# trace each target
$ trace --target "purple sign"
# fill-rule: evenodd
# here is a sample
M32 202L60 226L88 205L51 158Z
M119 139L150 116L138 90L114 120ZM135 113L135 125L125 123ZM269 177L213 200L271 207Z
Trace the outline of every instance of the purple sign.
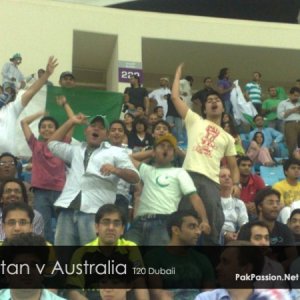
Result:
M124 82L126 83L130 81L130 77L134 75L135 75L139 76L140 80L140 83L144 82L143 81L143 73L142 69L138 69L122 67L119 67L118 72L118 78L119 82Z

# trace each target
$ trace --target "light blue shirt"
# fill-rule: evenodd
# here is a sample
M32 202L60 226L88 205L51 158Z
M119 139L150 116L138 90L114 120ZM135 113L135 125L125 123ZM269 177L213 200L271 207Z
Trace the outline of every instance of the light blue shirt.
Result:
M272 128L264 128L261 130L259 130L256 128L250 132L249 135L249 140L250 142L253 138L256 132L262 132L264 136L264 141L263 146L265 147L269 147L271 146L273 141L277 143L279 143L283 141L283 134L280 132Z

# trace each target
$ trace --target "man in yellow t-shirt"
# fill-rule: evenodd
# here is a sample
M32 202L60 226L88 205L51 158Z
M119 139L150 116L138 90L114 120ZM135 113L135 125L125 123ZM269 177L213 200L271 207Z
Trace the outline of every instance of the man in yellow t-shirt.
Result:
M291 158L284 162L283 167L286 178L286 179L283 180L274 184L273 188L280 192L281 196L281 203L285 206L290 206L292 202L299 200L300 200L300 183L298 180L300 176L300 161L296 159L292 158Z
M104 204L97 212L95 216L95 224L96 232L98 237L94 240L82 247L76 250L71 259L71 265L79 265L85 263L91 264L112 265L106 269L113 268L112 263L116 266L118 263L127 265L127 273L122 278L123 283L129 284L131 288L140 287L134 291L136 300L149 300L149 294L147 289L140 288L145 286L144 277L137 276L129 270L133 267L142 267L143 263L141 255L135 243L121 238L124 232L126 220L125 216L120 208L113 204ZM70 299L77 299L84 300L90 299L88 295L89 291L84 291L83 288L94 289L99 288L99 278L107 276L113 280L120 280L120 276L111 274L108 273L104 275L86 274L79 275L75 274L70 275L67 279L67 287L70 289L69 294Z
M187 131L188 141L186 157L184 161L183 168L188 171L193 180L199 195L203 201L211 228L211 234L208 236L203 236L203 245L218 245L220 240L219 238L224 221L224 216L221 204L219 189L219 176L221 160L225 157L228 166L231 172L231 176L233 181L233 196L239 197L240 191L239 185L240 183L239 170L236 161L236 152L233 138L221 128L221 121L224 110L224 104L217 92L211 92L207 94L205 99L201 108L203 118L194 112L181 100L179 92L179 82L181 75L183 65L179 65L176 71L174 82L172 88L172 101L177 111L184 121Z

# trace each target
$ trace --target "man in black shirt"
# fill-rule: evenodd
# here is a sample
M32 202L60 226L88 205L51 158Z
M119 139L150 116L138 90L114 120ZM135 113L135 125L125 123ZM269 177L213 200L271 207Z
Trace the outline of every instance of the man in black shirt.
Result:
M289 228L292 232L294 236L295 242L296 245L300 245L300 208L293 210L288 221L288 226Z
M258 218L259 220L264 222L269 227L270 233L270 245L294 245L295 241L293 235L288 226L277 221L276 221L280 211L280 193L277 191L269 187L266 187L258 192L255 198L255 202Z

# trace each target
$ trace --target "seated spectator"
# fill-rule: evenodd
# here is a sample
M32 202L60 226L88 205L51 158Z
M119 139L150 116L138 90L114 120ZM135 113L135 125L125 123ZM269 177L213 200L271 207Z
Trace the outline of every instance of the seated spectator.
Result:
M228 168L221 168L219 177L220 179L220 188L221 202L225 219L224 226L223 224L221 235L221 239L224 237L225 244L232 240L236 240L238 231L242 225L248 222L248 216L246 207L243 201L232 196L232 190L233 184L230 171Z
M229 122L223 122L222 126L224 130L230 134L235 140L235 145L236 151L238 156L242 156L245 155L245 151L243 147L241 138L237 132L234 125L231 121L227 121Z
M133 151L133 152L137 152L142 150L144 148L152 145L153 144L153 140L151 135L147 132L147 121L143 119L136 119L133 125L133 127L132 131L128 137L128 147L134 150Z
M164 108L161 106L156 106L154 109L154 113L156 114L159 120L164 119Z
M95 259L95 255L97 255L97 262L105 262L109 258L113 258L118 259L123 258L131 262L135 267L139 267L143 266L142 258L140 253L134 242L120 238L124 233L126 218L122 211L115 204L105 204L99 208L95 216L95 226L97 234L97 238L76 251L71 259L71 263L83 263L83 261L89 262L88 258ZM89 292L77 291L82 289L88 285L89 290L99 287L99 276L89 277L90 278L89 282L85 282L85 275L78 275L74 273L67 278L67 286L73 289L69 291L69 299L91 299L87 296ZM135 295L137 300L149 300L148 290L144 289L135 289ZM140 276L137 276L132 284L132 287L143 286L144 277ZM105 255L97 246L110 246L110 248L106 247ZM85 254L95 252L96 253L90 257ZM127 273L125 277L129 276ZM91 264L94 261L90 261Z
M4 83L2 87L3 91L3 93L0 93L0 109L3 105L4 106L15 99L16 94L16 90L14 89L14 85L10 83L6 82L7 83Z
M144 258L145 264L149 267L169 269L175 266L176 274L172 275L165 275L149 276L148 283L153 299L169 299L168 296L172 299L177 299L184 300L193 299L198 294L200 290L213 288L215 285L214 271L210 261L207 257L192 247L196 245L201 232L200 227L200 222L196 212L193 210L180 210L172 213L167 220L167 230L170 237L170 241L167 247L157 247L147 252ZM154 283L154 287L150 286Z
M270 153L268 148L263 146L264 142L264 137L263 133L259 132L256 132L253 137L252 141L251 141L248 149L246 155L256 164L261 164L267 166L273 166L275 163Z
M152 134L152 129L154 124L158 121L158 117L156 113L152 112L154 113L150 113L147 120L148 122L148 127L147 132L151 134Z
M33 222L35 215L33 209L25 202L14 202L7 204L4 208L2 212L2 226L4 234L6 239L10 239L21 233L33 232Z
M296 245L300 245L300 209L296 209L292 211L290 217L288 221L288 226L291 231L292 232L294 236L295 242Z
M281 245L285 246L288 245L290 246L295 244L295 241L293 235L288 226L277 221L278 216L280 211L280 194L277 190L267 187L257 193L255 200L256 209L257 209L258 220L263 221L268 226L270 233L270 245Z
M287 178L283 180L274 184L273 188L279 192L281 196L280 198L281 200L281 204L284 206L289 206L295 201L296 201L300 200L300 182L298 181L300 177L300 160L294 159L295 158L291 158L287 160L286 160L283 165L284 173L286 177Z
M268 226L264 222L260 221L253 221L242 226L238 234L238 240L247 241L256 246L260 246L261 251L264 255L264 266L261 275L269 275L269 274L281 276L283 279L285 272L282 265L273 259L269 258L268 255L272 257L272 250L269 248L270 244L270 234ZM272 280L268 281L256 281L253 285L257 288L288 288L288 285L286 281L276 280Z
M135 242L139 245L165 245L169 242L169 238L166 228L166 222L169 215L177 210L181 198L186 194L202 221L201 225L205 233L209 235L210 229L207 219L206 212L201 199L198 195L192 180L186 171L181 168L176 168L172 167L171 162L173 160L176 146L176 140L174 136L168 134L161 137L155 141L154 152L155 164L151 166L133 160L134 164L139 170L141 178L144 182L144 186L139 203L135 203L134 212L135 210L135 218L129 230L126 234L127 238Z
M46 241L44 238L29 232L27 233L21 233L10 239L5 240L3 249L2 257L10 264L26 264L30 265L35 264L40 266L40 268L48 263L50 251ZM38 299L43 300L58 300L65 299L58 296L46 289L42 288L44 278L43 273L38 272L32 266L30 270L30 274L13 274L15 275L6 274L10 289L4 289L0 291L0 300L10 300L12 299L17 300L34 300ZM12 247L14 247L15 251L11 251ZM37 251L37 247L39 247Z
M261 114L257 114L254 118L253 120L256 126L256 128L252 130L249 134L249 140L253 140L254 135L258 132L262 133L264 137L264 140L262 146L267 148L271 151L275 153L273 154L278 157L281 157L280 147L279 144L283 142L284 137L282 133L270 127L264 127L264 119L262 115Z
M232 241L230 247L226 247L220 255L220 261L217 267L217 278L221 288L201 293L194 300L227 299L234 299L263 300L270 299L263 295L263 290L255 289L253 280L243 280L237 279L237 274L242 275L254 274L255 275L260 275L263 268L264 256L258 247L247 247L252 245L245 241ZM271 299L277 300L290 299L283 297L284 293L279 290L276 290L278 296Z
M251 173L252 166L252 162L250 158L246 156L238 158L237 163L239 168L241 189L240 199L243 200L246 206L250 220L256 217L256 210L254 202L254 199L257 192L265 187L265 184L263 180L260 176Z
M125 113L124 117L124 121L126 128L126 134L128 137L131 132L133 128L133 125L135 118L133 114L126 112L128 113Z
M3 240L5 237L5 233L3 229L3 223L2 214L3 210L7 205L11 203L15 203L24 202L28 204L28 198L25 185L18 179L8 179L2 183L0 187L0 199L1 203L0 216L1 221L0 230L0 240ZM33 232L39 235L44 235L44 222L42 216L38 211L34 210L33 228Z

